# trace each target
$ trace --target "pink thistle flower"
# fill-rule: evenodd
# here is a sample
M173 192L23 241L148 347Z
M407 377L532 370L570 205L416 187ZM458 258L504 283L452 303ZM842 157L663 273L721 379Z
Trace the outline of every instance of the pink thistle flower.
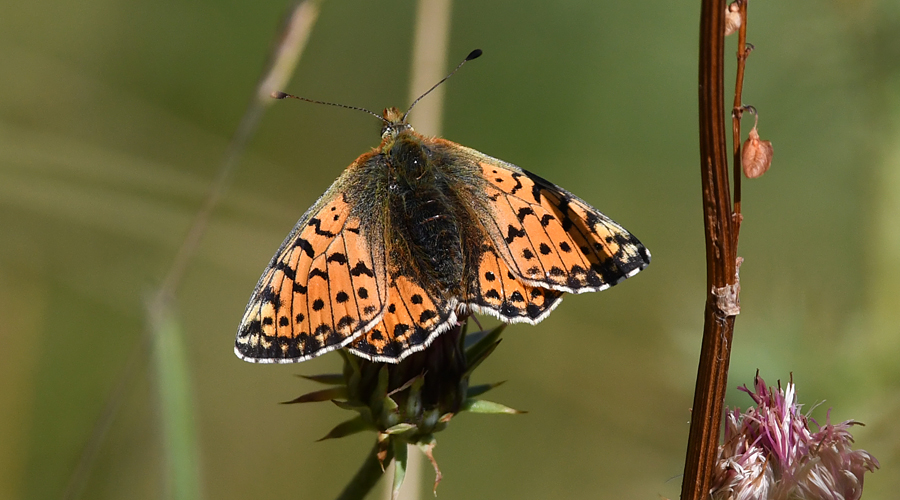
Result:
M865 450L852 450L853 440L849 430L853 425L864 425L852 419L835 425L830 423L830 410L824 427L800 412L801 406L796 402L795 386L791 380L783 390L779 384L777 390L766 386L764 380L757 375L753 391L744 386L739 389L749 394L757 405L742 412L738 408L726 414L724 442L719 448L719 456L710 493L713 500L857 500L862 496L863 478L865 471L874 472L879 466L878 461ZM817 432L810 431L810 423L816 424Z

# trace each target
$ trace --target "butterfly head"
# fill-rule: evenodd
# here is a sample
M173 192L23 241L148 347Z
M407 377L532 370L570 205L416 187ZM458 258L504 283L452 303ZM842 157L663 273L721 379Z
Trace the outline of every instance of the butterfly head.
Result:
M383 124L381 136L383 140L396 138L401 132L414 130L406 121L406 115L397 108L395 107L383 109Z

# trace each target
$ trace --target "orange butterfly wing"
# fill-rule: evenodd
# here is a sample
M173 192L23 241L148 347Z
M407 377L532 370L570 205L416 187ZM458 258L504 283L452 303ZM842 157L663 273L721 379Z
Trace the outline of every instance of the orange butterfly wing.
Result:
M352 353L371 360L396 363L413 353L425 349L441 333L449 329L456 324L456 300L437 297L431 294L407 277L401 275L394 280L388 291L388 303L381 322L353 342L349 348Z
M476 214L493 243L494 248L513 274L527 285L565 292L578 293L603 290L646 268L650 261L650 253L634 236L603 214L576 196L542 178L513 165L462 146L457 146L478 165L485 183L483 187L489 200L487 213Z
M562 292L528 285L511 272L505 261L497 253L492 244L486 243L483 248L476 275L469 286L468 299L468 306L476 312L492 315L504 321L513 323L524 322L535 324L544 319L562 300Z
M242 318L235 344L235 353L245 361L286 363L303 361L348 344L379 321L384 311L387 293L386 267L383 247L370 248L369 241L361 232L359 219L352 216L350 207L340 189L342 183L340 178L301 219L279 249L260 279Z

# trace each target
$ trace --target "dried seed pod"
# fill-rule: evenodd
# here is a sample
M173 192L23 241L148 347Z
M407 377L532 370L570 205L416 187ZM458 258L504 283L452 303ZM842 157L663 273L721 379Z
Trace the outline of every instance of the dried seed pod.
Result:
M725 37L738 31L742 23L742 17L740 11L740 6L739 2L733 2L726 7L725 24Z
M762 176L770 167L773 155L773 147L770 141L760 139L757 129L758 121L758 114L754 126L743 145L742 156L742 166L744 174L748 178L756 178Z

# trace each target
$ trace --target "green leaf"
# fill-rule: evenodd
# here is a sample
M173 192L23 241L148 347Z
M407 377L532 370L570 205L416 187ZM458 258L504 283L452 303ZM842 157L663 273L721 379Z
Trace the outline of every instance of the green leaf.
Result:
M465 349L471 344L469 340L468 331L468 327L469 323L467 319L461 328L459 340L458 347L461 352L465 352Z
M398 410L398 405L390 397L385 397L382 406L382 410L380 420L381 425L385 427L390 427L400 422L401 418L400 414Z
M413 378L406 403L406 412L407 418L411 418L416 419L422 410L422 405L421 390L424 384L425 373Z
M347 385L351 394L356 394L359 392L359 388L362 378L361 371L357 357L351 355L342 349L338 350L338 351L344 360L344 369L345 373L349 370L351 374L347 378Z
M487 384L483 384L474 386L470 386L467 391L467 398L473 398L483 394L505 383L505 381L501 381L495 383Z
M496 414L516 414L527 413L494 402L483 400L467 399L463 404L460 411L468 411L473 413Z
M500 337L500 335L505 328L507 324L502 324L483 335L478 335L484 332L479 332L471 336L477 338L466 350L466 357L470 365L474 359L482 358L483 352L494 347L492 347Z
M188 351L185 347L184 332L181 324L168 301L161 301L154 307L149 307L149 312L152 335L155 373L157 382L160 411L164 471L171 486L168 498L181 499L201 499L199 477L199 447L197 437L197 418L194 410L195 398L192 388Z
M324 437L318 440L319 441L344 437L350 435L361 432L370 428L370 426L360 417L355 417L336 426Z
M399 423L389 428L384 431L385 434L394 435L401 434L406 432L417 428L416 425L407 423Z
M500 343L500 338L494 342L486 346L484 350L480 350L476 356L469 357L467 354L467 368L463 375L463 378L469 377L474 370L493 352Z
M370 402L374 410L376 409L378 404L387 397L387 391L389 380L389 375L388 366L385 364L379 369L378 374L377 384L374 390L371 394L371 400Z
M464 340L463 351L467 351L477 343L481 341L484 337L491 332L488 330L481 330L467 335Z
M342 398L347 398L347 386L340 386L318 391L311 392L294 399L294 400L283 402L280 404L290 404L327 401Z

